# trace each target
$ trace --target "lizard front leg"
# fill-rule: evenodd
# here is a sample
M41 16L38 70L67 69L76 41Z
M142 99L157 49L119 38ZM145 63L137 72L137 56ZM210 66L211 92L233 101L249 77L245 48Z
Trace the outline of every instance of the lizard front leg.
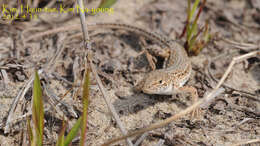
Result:
M178 91L178 92L183 93L183 92L190 93L190 94L192 98L192 103L194 103L198 101L198 96L197 89L192 86L190 86L186 85L188 86L176 87L175 86L175 90L177 87ZM193 110L191 114L191 117L198 117L201 112L200 111L201 109L199 108L197 108Z

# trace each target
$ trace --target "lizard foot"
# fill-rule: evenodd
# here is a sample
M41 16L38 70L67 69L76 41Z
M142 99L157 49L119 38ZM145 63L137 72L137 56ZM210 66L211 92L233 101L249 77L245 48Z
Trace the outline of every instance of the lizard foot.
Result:
M193 104L197 102L198 100L198 98L197 89L191 86L184 86L180 88L179 89L184 92L189 92L191 94L192 98L192 102ZM195 108L191 113L190 112L191 118L195 118L195 119L200 117L202 112L200 107Z
M193 110L190 114L191 119L198 119L201 115L202 111L200 107L197 107L197 108Z

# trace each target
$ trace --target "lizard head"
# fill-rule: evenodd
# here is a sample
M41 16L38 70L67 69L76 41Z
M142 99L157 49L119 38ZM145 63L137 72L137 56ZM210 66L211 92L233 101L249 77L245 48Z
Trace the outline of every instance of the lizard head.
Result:
M144 80L142 82L142 86L141 90L145 93L150 94L154 94L171 95L173 92L173 84L171 80L171 79L168 74L159 70L151 72L144 78Z

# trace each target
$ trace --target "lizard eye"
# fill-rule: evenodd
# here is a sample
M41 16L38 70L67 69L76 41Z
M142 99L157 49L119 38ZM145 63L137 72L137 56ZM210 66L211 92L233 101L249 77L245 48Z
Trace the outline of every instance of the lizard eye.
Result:
M163 81L161 80L159 81L160 85Z

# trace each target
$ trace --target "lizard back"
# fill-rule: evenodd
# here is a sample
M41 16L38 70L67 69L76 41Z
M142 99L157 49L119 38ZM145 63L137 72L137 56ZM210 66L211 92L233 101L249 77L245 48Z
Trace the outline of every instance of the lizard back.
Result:
M92 30L94 29L101 28L120 29L121 29L136 33L145 37L146 38L150 39L155 42L159 44L162 47L166 47L170 49L170 54L166 67L168 68L163 69L165 72L178 75L184 74L188 71L190 70L190 62L186 52L185 52L184 48L175 41L169 39L163 35L147 31L144 29L137 27L125 24L115 23L97 23L93 24L88 24L88 28Z

